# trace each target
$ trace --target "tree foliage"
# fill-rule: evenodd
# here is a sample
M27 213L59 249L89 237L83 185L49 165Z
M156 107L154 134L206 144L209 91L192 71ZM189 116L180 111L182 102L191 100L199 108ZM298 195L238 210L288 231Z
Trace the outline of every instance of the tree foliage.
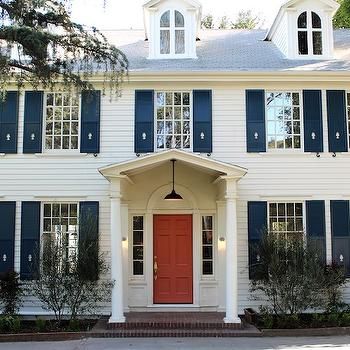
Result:
M0 60L0 87L3 92L9 83L14 82L20 87L29 82L34 87L39 86L52 89L57 83L62 84L65 88L92 89L92 85L88 80L97 72L103 76L104 86L108 85L112 91L119 91L120 84L127 73L128 63L126 56L119 50L108 42L102 33L95 28L87 28L71 20L68 6L70 0L0 0L1 18L0 37L1 41Z
M21 284L19 280L19 274L13 271L9 271L1 276L0 283L0 308L3 314L6 315L12 316L16 315L22 303L23 290Z
M262 21L258 15L253 14L252 10L241 10L238 14L238 15L235 21L231 23L231 28L234 29L254 29L258 27L263 24Z
M218 29L229 29L229 25L230 21L228 17L226 16L222 16L219 21L219 24Z
M201 27L207 29L213 29L214 27L214 19L212 15L211 14L207 14L209 15L204 16L201 22Z
M339 0L340 4L340 7L333 19L333 24L334 28L350 28L350 0Z
M255 272L251 284L251 290L254 299L262 301L264 305L268 305L276 316L297 315L310 309L321 309L328 310L333 306L341 304L341 287L344 286L345 280L344 272L342 268L338 266L334 266L326 268L320 258L320 252L310 244L306 244L300 237L300 233L294 236L286 237L272 232L264 235L259 245L255 247L256 251L255 253L259 255L259 262L255 267Z
M57 231L54 238L50 236L45 237L43 246L42 253L38 252L40 259L39 270L33 271L35 278L29 285L28 292L37 297L45 309L51 311L55 314L56 321L60 324L64 315L69 314L71 320L75 320L80 316L88 314L92 316L100 307L99 303L106 302L109 298L113 284L111 281L99 279L99 277L108 271L108 267L104 260L103 256L99 251L98 240L89 237L87 232L85 236L85 240L79 243L77 252L68 248L68 242L69 238L66 232L61 232Z

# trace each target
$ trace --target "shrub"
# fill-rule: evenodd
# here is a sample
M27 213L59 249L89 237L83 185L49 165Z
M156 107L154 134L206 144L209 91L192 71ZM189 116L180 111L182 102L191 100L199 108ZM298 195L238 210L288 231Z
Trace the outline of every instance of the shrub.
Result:
M21 299L23 292L22 286L19 280L19 274L13 271L3 274L0 280L0 299L1 303L2 313L6 315L15 315L18 311L21 305Z
M316 308L320 306L323 300L320 291L324 278L324 269L318 258L319 254L310 245L305 245L299 234L288 237L274 233L268 233L263 236L260 244L256 247L257 253L260 257L260 262L256 269L251 285L251 290L252 294L255 299L264 301L264 304L270 305L274 314L284 316L289 314L294 315L302 312L310 308Z
M18 317L10 315L2 315L4 316L0 316L0 331L3 332L7 332L16 333L20 331L21 325L20 319Z
M37 332L42 332L46 331L47 325L47 321L39 318L37 318L35 322L35 327Z

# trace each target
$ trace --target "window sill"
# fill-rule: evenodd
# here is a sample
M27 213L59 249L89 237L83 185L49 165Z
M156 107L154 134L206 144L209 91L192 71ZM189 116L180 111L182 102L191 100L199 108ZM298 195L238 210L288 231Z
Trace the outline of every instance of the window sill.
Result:
M210 276L206 277L207 276L202 276L200 282L202 284L217 284L218 282L215 278L214 276Z
M35 153L35 156L39 158L77 158L86 157L90 154L86 153L75 153L70 152L64 153L65 152L56 153L52 153L48 152L50 153Z
M137 277L130 277L128 283L131 285L147 285L147 281L146 283L144 276L140 276L139 278Z

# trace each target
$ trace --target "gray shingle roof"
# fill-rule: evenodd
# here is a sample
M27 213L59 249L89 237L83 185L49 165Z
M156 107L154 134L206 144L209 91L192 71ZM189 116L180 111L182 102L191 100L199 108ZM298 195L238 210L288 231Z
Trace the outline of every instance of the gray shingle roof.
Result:
M167 71L190 72L210 72L214 71L223 72L239 72L250 71L254 72L275 71L343 71L350 70L350 30L334 30L335 52L335 60L287 60L274 44L268 41L263 41L266 35L266 30L206 30L201 32L200 39L197 43L197 53L198 59L147 60L149 43L144 40L144 34L143 30L115 31L104 32L110 41L122 50L128 57L130 64L130 71L151 72Z

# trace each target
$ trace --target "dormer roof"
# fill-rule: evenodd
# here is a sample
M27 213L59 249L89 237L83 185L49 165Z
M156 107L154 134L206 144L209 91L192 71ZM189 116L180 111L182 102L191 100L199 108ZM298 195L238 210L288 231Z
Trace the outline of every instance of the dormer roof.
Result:
M281 6L276 17L267 34L265 40L271 40L283 17L285 13L288 9L292 9L298 5L303 2L305 2L305 0L286 0ZM340 5L337 1L333 0L318 0L323 6L327 6L331 12L333 16L338 9L339 9Z

